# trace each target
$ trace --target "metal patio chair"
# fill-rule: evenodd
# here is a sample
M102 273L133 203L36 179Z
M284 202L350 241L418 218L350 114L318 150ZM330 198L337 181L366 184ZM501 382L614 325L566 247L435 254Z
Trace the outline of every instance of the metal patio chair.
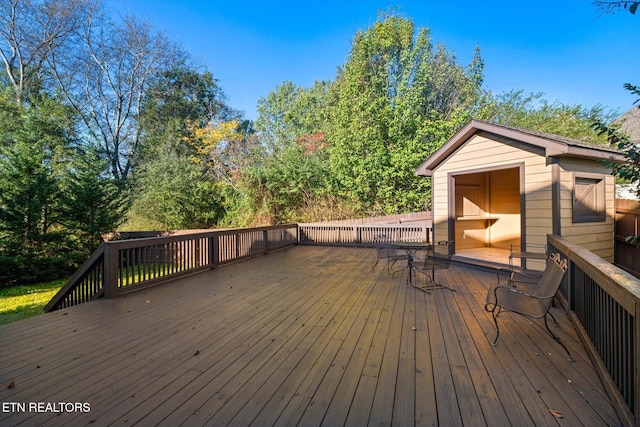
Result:
M572 361L574 361L567 347L561 342L559 337L553 333L548 324L547 316L551 316L554 323L558 327L557 321L549 311L555 296L564 278L567 267L567 263L556 253L547 259L546 266L541 276L536 283L520 282L518 287L494 285L487 292L485 309L491 313L495 324L497 333L492 345L495 345L499 337L500 331L498 324L498 317L503 312L513 312L532 319L538 319L543 318L546 329L552 338L561 345Z
M383 234L375 236L373 240L376 248L376 260L371 270L375 269L381 259L385 259L387 262L387 270L391 274L391 270L397 261L409 261L409 253L406 251L391 244L393 238ZM394 276L395 274L397 271L394 272Z
M390 248L388 244L388 240L386 235L381 234L374 236L373 242L375 246L376 252L376 259L374 264L371 270L375 269L381 259L387 259L389 252Z
M430 279L431 283L432 284L417 288L427 291L426 290L436 288L446 288L454 291L456 290L435 281L435 271L449 268L451 264L453 241L438 241L426 251L426 257L422 260L415 260L414 264L417 268L416 269Z
M406 260L408 256L389 244L391 240L388 235L381 234L375 236L373 240L376 250L376 260L371 270L375 269L381 259L387 260L387 269L389 274L392 266L399 260Z
M533 270L522 266L514 265L515 260L529 260L543 260L547 259L547 249L545 245L528 244L526 249L519 245L510 245L509 268L501 268L497 270L498 284L500 281L500 274L506 272L508 275L508 285L515 287L517 283L537 283L542 275L543 271Z

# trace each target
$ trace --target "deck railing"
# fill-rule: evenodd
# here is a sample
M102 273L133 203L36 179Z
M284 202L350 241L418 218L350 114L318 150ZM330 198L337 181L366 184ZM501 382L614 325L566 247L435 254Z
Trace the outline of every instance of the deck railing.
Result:
M557 236L548 235L549 252L559 252L563 258L568 260L568 272L560 291L566 301L569 313L584 341L594 357L594 364L603 372L601 376L604 384L609 387L610 395L616 397L618 409L628 407L631 412L619 414L628 425L637 425L640 417L640 286L637 279L628 273L579 246L571 243Z
M427 225L398 224L380 225L344 225L290 224L279 226L227 230L106 242L101 245L84 265L78 270L45 307L47 312L79 304L99 297L114 298L122 294L236 261L297 243L368 246L396 241L430 241L431 227L429 222Z
M299 244L328 245L373 246L377 244L384 243L407 241L424 242L431 242L432 229L430 224L422 225L400 224L373 225L353 224L349 225L343 224L299 224Z
M113 298L125 293L171 280L179 277L265 253L277 249L297 244L297 224L286 225L245 229L238 229L161 237L105 242L94 253L90 258L71 278L45 307L47 312L79 304L100 297Z

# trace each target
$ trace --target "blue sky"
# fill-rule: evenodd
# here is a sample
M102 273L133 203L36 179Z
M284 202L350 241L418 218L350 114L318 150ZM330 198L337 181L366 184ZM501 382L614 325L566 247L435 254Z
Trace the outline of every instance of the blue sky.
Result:
M260 1L184 0L107 0L107 6L116 15L134 14L165 32L215 75L227 96L229 105L244 112L247 118L256 119L256 102L286 80L307 88L317 80L334 80L337 68L346 62L354 33L372 26L379 12L396 6L401 15L414 21L417 27L429 27L434 42L443 44L457 55L460 64L468 65L477 45L485 62L484 88L498 94L512 89L535 93L542 92L547 101L587 107L598 105L623 113L631 107L636 98L623 88L624 83L640 84L640 48L637 36L640 32L640 17L624 11L611 15L602 13L589 0L509 1L425 0L421 1L333 0Z

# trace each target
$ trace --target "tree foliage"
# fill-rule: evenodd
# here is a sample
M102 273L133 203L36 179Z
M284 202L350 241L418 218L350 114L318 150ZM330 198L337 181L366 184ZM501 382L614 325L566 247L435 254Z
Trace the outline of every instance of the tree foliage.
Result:
M5 65L0 77L3 89L0 116L0 168L2 172L0 203L0 254L3 258L1 277L25 280L55 270L57 274L87 255L100 242L102 234L112 231L121 222L130 203L125 199L125 189L136 196L132 204L138 208L138 217L161 228L211 227L221 219L223 212L222 182L207 164L196 164L191 160L199 153L186 141L193 138L192 122L204 126L212 121L239 119L237 113L227 106L221 89L209 71L201 71L175 43L149 25L132 17L117 21L107 15L98 0L11 0L0 5L0 53ZM238 146L250 139L250 125L241 122L238 127ZM237 160L230 154L225 164L231 170L230 162Z
M0 233L0 277L19 278L29 281L47 274L55 276L66 263L64 245L58 228L60 213L58 201L60 193L59 183L64 179L68 148L74 131L69 126L68 110L53 100L45 97L38 102L27 107L5 97L0 104L0 116L8 115L11 120L10 126L0 128L0 133L4 141L0 150ZM7 124L9 120L3 119L0 123Z
M627 161L622 163L607 161L607 165L613 170L615 175L631 182L640 182L640 146L637 141L633 141L619 128L625 123L616 121L611 124L596 120L592 123L592 127L610 143L613 147L622 151L625 155ZM628 83L623 86L634 95L640 97L640 86L636 86ZM640 196L640 188L638 188L638 196ZM640 102L640 98L636 102Z
M630 0L597 0L593 1L594 6L595 5L606 13L614 13L620 10L628 10L630 13L635 15L637 11L640 4L640 1Z
M137 230L165 230L209 228L214 227L221 218L223 213L220 185L206 177L206 169L201 165L194 163L188 158L178 155L174 152L169 152L140 165L136 173L134 184L135 192L132 196L132 206L130 216L130 225L135 226Z
M148 87L144 94L140 116L140 125L142 129L143 137L140 153L141 161L171 147L179 151L183 151L185 141L189 138L194 127L205 126L210 120L219 119L226 119L234 113L225 103L225 96L221 88L211 72L207 71L202 72L194 65L185 59L171 67L152 76Z
M596 144L607 144L606 139L593 131L592 124L595 119L607 122L611 121L614 117L605 113L602 107L596 106L589 109L577 105L571 106L556 102L550 103L544 99L542 93L525 93L521 90L514 90L494 97L484 105L482 113L479 117L499 124L563 136Z
M186 139L190 147L196 152L192 158L194 162L203 164L215 180L232 185L235 176L244 160L249 154L244 132L238 132L240 123L236 120L209 123L202 127L191 124L189 127L193 137Z
M298 138L306 134L313 134L324 129L327 118L329 102L329 91L331 83L326 81L315 82L313 86L307 89L296 85L292 82L288 81L278 86L265 97L259 99L257 105L258 117L255 123L255 129L260 134L263 144L269 153L275 153L279 150L292 146Z
M331 91L336 100L331 107L327 138L330 144L330 161L332 173L336 176L343 194L364 212L395 213L424 208L429 196L428 183L413 176L417 166L463 123L467 121L480 98L483 62L477 51L471 65L466 68L459 65L455 56L442 45L433 45L428 29L416 30L412 21L395 16L385 16L370 28L356 34L347 62L340 71Z
M68 273L69 269L78 266L99 244L103 233L114 231L121 217L122 205L119 191L104 166L104 161L95 153L80 147L76 131L76 122L72 110L59 100L42 93L31 98L29 103L16 103L7 86L0 100L0 177L0 281L15 280L26 282L45 278L52 279Z
M250 191L254 202L252 209L256 216L269 223L306 222L334 219L332 215L338 215L339 211L331 213L331 209L339 206L330 196L331 178L324 134L318 133L312 135L304 135L296 140L292 145L282 148L272 155L267 157L247 168L242 176L244 189Z
M87 147L76 151L71 159L71 166L60 186L60 222L69 233L69 238L80 253L82 262L103 242L103 235L107 232L115 231L117 226L121 223L127 204L124 192L116 183L109 173L107 160L99 155L99 150L94 147Z
M261 145L251 145L250 155L238 170L236 190L243 194L234 200L241 200L246 212L251 212L254 218L249 218L231 206L229 213L238 217L236 224L241 225L322 220L341 215L345 208L331 193L332 187L328 159L328 149L323 130L327 127L327 119L329 112L330 82L322 81L307 89L286 81L258 102L259 115L254 126Z
M310 209L309 199L316 205L331 206L337 218L344 213L366 215L403 212L427 209L430 198L429 181L414 176L415 169L471 118L561 135L590 142L605 142L589 127L593 117L606 118L600 106L589 109L544 101L542 94L524 94L521 90L495 96L482 89L484 62L477 49L468 67L460 65L456 56L444 46L433 42L428 29L416 29L411 20L387 13L370 27L356 34L346 61L333 81L317 82L310 88L303 88L287 81L259 101L256 127L265 151L251 163L247 173L241 175L243 201L252 200L249 204L258 217L270 219L331 217ZM302 140L322 136L322 149L310 157L300 146ZM311 179L306 174L311 161L317 162Z
M180 229L213 227L221 218L224 211L224 186L230 184L237 162L241 161L247 133L247 125L243 128L241 122L231 119L238 114L226 105L224 93L209 71L202 72L194 65L184 60L175 66L154 76L143 101L141 116L142 135L139 160L132 181L132 203L128 213L127 228L164 229L180 228ZM225 132L217 132L221 126Z

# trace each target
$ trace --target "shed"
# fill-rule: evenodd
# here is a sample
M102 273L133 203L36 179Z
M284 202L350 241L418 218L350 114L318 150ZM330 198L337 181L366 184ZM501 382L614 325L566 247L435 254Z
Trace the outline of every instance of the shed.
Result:
M615 178L603 163L603 158L624 161L624 156L617 150L551 134L472 120L459 131L417 169L416 175L432 177L432 208L435 240L454 240L454 256L502 262L506 262L511 245L518 245L529 250L546 245L548 234L554 234L580 245L612 263L614 254ZM540 268L540 262L526 267Z

